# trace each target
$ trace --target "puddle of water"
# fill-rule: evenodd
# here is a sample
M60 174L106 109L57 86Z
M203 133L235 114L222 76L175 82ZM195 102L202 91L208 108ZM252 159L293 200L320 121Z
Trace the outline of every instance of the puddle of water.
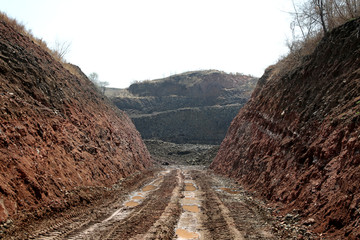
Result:
M181 238L188 239L195 239L199 238L199 234L197 233L188 231L184 229L177 229L176 232L177 236Z
M241 192L239 190L228 188L220 188L221 190L226 192L230 194L238 194Z
M186 197L183 199L191 201L192 200L198 200L196 198L192 197Z
M134 207L139 205L141 203L133 201L129 201L124 204L126 207Z
M183 209L190 212L199 213L200 211L199 207L196 205L183 205Z
M131 198L134 200L142 200L145 198L141 196L135 196Z
M84 230L80 232L70 239L90 239L92 234L102 228L110 226L115 222L118 222L124 219L128 216L134 211L134 207L138 206L144 198L148 195L149 195L149 191L156 189L155 182L159 183L162 179L162 177L159 177L161 178L155 180L150 184L146 186L142 189L142 192L138 191L133 192L128 196L132 198L130 199L122 205L125 207L122 207L113 212L111 216L110 216L106 219L100 222L91 225L91 226ZM168 172L162 172L161 175L165 175L171 171L166 171Z
M196 191L183 191L184 196L186 197L190 197L195 198L196 196L195 192L196 194Z
M185 191L195 191L196 189L193 184L189 185L185 185Z
M144 191L150 191L155 189L156 187L153 185L149 185L145 186L143 189L142 187L142 191L146 192Z
M157 180L153 182L153 184L157 184L161 182L162 181L164 177L162 176L160 176L158 180L157 178Z

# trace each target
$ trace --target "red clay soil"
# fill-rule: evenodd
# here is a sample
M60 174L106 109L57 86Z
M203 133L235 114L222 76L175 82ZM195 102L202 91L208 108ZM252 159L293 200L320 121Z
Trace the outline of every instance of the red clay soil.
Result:
M313 224L313 230L331 239L360 239L360 65L360 19L356 19L332 31L320 43L313 54L304 58L301 65L293 70L284 74L276 74L274 69L278 66L268 68L264 75L259 81L250 101L239 113L232 123L217 155L211 166L215 171L235 178L243 185L275 203L283 206L283 214L298 209L305 224Z
M10 24L1 20L0 25L0 181L0 223L10 218L16 219L40 208L52 208L66 205L65 196L78 187L101 186L108 186L137 171L143 170L151 165L150 155L130 119L121 111L115 107L97 91L95 86L88 80L78 67L68 64L63 64L55 59L45 50L27 36L16 31Z

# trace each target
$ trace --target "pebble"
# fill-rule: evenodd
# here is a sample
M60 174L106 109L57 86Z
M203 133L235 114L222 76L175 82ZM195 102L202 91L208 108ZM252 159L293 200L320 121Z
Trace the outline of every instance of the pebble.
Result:
M303 225L307 226L315 224L316 221L312 218L310 218L306 220L303 224Z

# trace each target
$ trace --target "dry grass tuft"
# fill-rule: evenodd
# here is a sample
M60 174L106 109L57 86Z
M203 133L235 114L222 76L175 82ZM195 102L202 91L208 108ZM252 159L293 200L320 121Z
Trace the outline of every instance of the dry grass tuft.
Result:
M299 42L295 42L291 43L293 47L289 47L289 53L286 55L280 58L276 64L274 66L273 74L278 75L283 75L301 65L303 58L313 53L318 44L322 38L322 34L321 33L317 34L317 35L307 39L306 41Z

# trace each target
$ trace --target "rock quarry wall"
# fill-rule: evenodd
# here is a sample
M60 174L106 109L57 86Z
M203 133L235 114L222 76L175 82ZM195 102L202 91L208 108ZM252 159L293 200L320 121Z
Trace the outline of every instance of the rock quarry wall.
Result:
M276 74L276 66L269 67L260 79L250 101L240 111L232 123L216 157L210 167L217 172L236 178L249 189L276 203L283 203L285 213L294 210L298 211L303 220L312 225L315 231L329 234L330 238L338 238L360 239L360 74L360 19L356 19L334 30L324 37L313 53L303 59L300 66L283 74Z
M240 74L228 74L214 70L200 71L188 72L171 76L167 78L141 82L133 84L126 90L127 94L121 93L125 96L117 96L114 89L109 90L108 94L115 105L127 112L144 139L158 139L169 142L182 143L220 144L226 133L228 126L239 110L247 101L256 84L256 78Z
M25 34L18 31L6 21L0 20L0 185L0 223L9 218L15 218L27 211L35 211L41 207L51 208L67 205L65 198L74 188L94 186L108 186L136 171L142 170L151 165L150 156L139 134L126 114L115 107L97 91L95 87L76 66L62 63L53 58L51 54Z
M185 108L183 108L150 114L132 115L132 119L139 132L141 132L144 139L160 139L164 141L178 143L189 143L194 144L203 143L219 145L220 141L224 138L228 127L231 123L231 119L238 113L243 104L234 104L232 105Z

